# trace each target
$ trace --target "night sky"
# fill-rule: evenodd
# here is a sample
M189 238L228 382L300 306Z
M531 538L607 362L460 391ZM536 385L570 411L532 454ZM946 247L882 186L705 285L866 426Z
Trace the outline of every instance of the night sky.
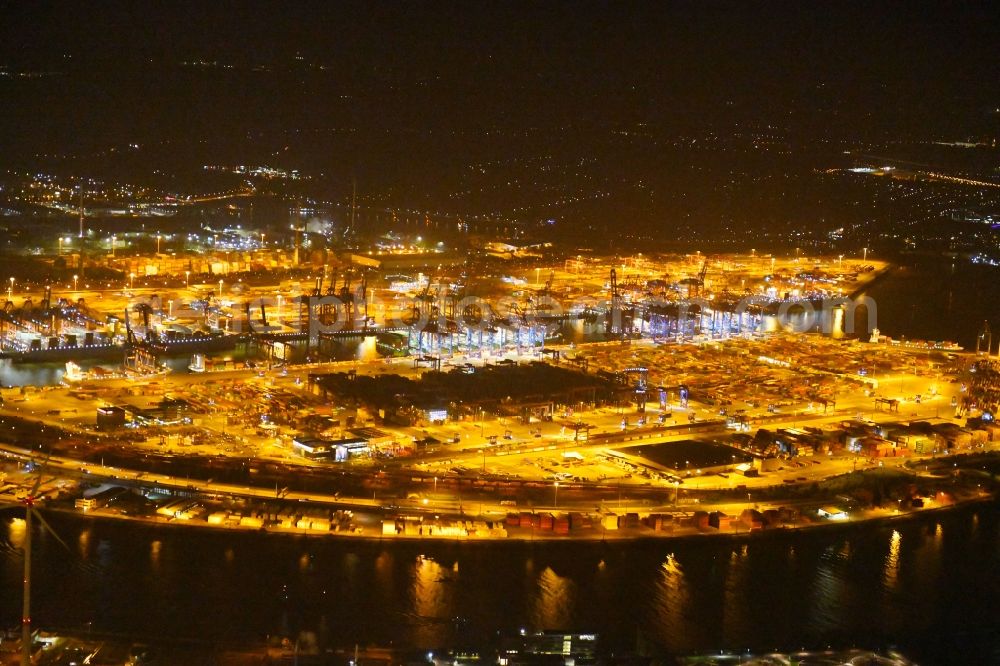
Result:
M781 237L804 224L821 232L879 218L869 206L845 211L848 202L881 201L875 194L815 180L815 172L856 164L843 155L869 153L929 161L939 158L906 150L938 141L994 142L1000 135L1000 13L991 3L931 4L923 3L334 3L4 3L0 25L0 169L138 183L181 194L208 189L203 164L263 164L300 170L317 178L306 196L344 202L356 181L362 206L474 215L539 224L558 218L571 230L615 223L685 234L711 230L728 237L750 225ZM881 217L888 223L912 218L910 211L893 209ZM966 151L961 158L976 158L990 171L995 157Z
M13 71L43 71L51 77L3 82L3 140L14 145L111 140L244 129L279 130L347 124L418 128L557 126L564 124L711 122L724 119L762 120L812 133L822 124L837 132L909 131L922 132L976 131L999 98L998 15L991 3L960 3L932 6L927 3L335 3L286 3L5 3L0 22L0 63ZM233 69L183 67L197 61L214 62Z

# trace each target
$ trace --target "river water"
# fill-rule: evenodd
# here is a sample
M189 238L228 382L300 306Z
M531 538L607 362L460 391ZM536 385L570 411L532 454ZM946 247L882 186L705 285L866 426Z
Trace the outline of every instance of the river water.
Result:
M882 333L898 339L902 336L933 341L955 341L967 349L974 350L977 336L985 320L989 321L993 334L993 350L1000 341L1000 268L973 264L961 259L930 257L905 256L896 260L897 266L892 273L872 286L865 294L876 301L878 325Z
M550 629L596 632L613 647L657 646L670 653L727 649L757 651L827 646L881 648L896 646L923 663L1000 663L1000 615L995 610L1000 588L1000 516L995 505L981 505L893 524L762 535L742 541L719 538L625 542L486 543L367 541L144 526L50 514L50 521L74 552L68 553L49 536L38 534L34 617L44 625L216 641L257 641L269 635L314 631L329 645L390 644L426 649L463 643L488 644L497 630ZM0 511L0 625L17 624L23 523Z

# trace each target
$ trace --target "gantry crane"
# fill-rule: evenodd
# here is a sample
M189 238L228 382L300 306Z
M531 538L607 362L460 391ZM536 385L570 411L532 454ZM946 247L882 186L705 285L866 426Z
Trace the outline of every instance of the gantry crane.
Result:
M635 312L634 307L626 303L619 289L616 270L612 268L610 272L610 284L611 302L606 323L606 330L608 334L615 337L631 335Z

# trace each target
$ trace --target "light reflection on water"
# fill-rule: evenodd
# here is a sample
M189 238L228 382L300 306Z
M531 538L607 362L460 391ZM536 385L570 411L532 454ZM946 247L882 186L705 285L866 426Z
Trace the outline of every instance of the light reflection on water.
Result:
M735 542L724 539L640 543L474 544L312 540L163 529L51 516L50 523L73 548L71 553L39 534L36 566L50 574L40 578L36 615L43 621L64 626L94 620L94 630L128 631L155 636L165 626L180 627L178 636L258 638L299 629L315 633L342 647L358 641L433 649L457 639L484 640L518 628L593 631L625 649L634 649L637 637L670 651L772 649L827 645L916 645L930 651L975 645L976 631L1000 631L1000 619L992 611L1000 568L1000 516L983 509L974 529L972 511L938 515L933 522L903 522L889 529L849 530L770 536ZM0 512L0 625L16 624L24 523ZM968 663L996 663L982 654ZM967 610L957 616L950 610L957 603ZM979 648L997 643L980 638Z
M849 587L848 576L845 575L845 565L850 553L850 542L845 542L838 547L838 544L832 544L824 550L819 560L814 579L811 621L821 634L836 628L841 620L841 614L846 606Z
M556 630L569 626L574 626L573 619L573 611L576 600L575 583L567 577L560 576L550 567L546 567L538 577L529 615L533 627L542 630Z
M153 574L160 574L162 571L162 561L161 557L162 547L162 541L158 540L154 540L150 545L150 558Z
M24 519L20 518L13 518L8 522L7 539L12 547L16 549L23 549L26 531L26 523Z
M89 553L91 530L89 529L85 529L80 532L78 542L79 550L81 558L85 560L89 559Z
M898 530L893 530L889 542L889 549L885 559L885 563L883 573L883 583L886 589L891 591L896 587L899 571L900 547L902 536Z
M670 553L660 566L654 589L653 597L654 629L658 638L670 649L678 651L687 651L692 649L690 638L692 632L685 614L685 608L690 601L689 596L690 592L683 569L674 554Z
M412 584L412 617L415 636L420 645L430 645L443 644L450 634L449 620L454 617L454 603L455 581L450 571L431 558L419 556L413 565Z

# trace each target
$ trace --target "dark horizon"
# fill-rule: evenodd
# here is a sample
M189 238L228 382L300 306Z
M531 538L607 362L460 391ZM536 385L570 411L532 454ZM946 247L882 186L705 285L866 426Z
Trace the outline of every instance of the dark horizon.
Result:
M736 3L609 6L600 4L402 5L354 3L329 5L215 4L78 6L54 4L4 7L0 62L14 78L5 80L3 143L14 149L64 142L95 146L122 141L145 142L182 136L203 139L249 131L268 133L334 127L393 131L507 129L651 125L676 130L758 123L814 140L898 136L955 139L996 134L999 101L996 9L986 4L954 6L877 6L855 3L741 5ZM45 76L19 80L22 73Z

